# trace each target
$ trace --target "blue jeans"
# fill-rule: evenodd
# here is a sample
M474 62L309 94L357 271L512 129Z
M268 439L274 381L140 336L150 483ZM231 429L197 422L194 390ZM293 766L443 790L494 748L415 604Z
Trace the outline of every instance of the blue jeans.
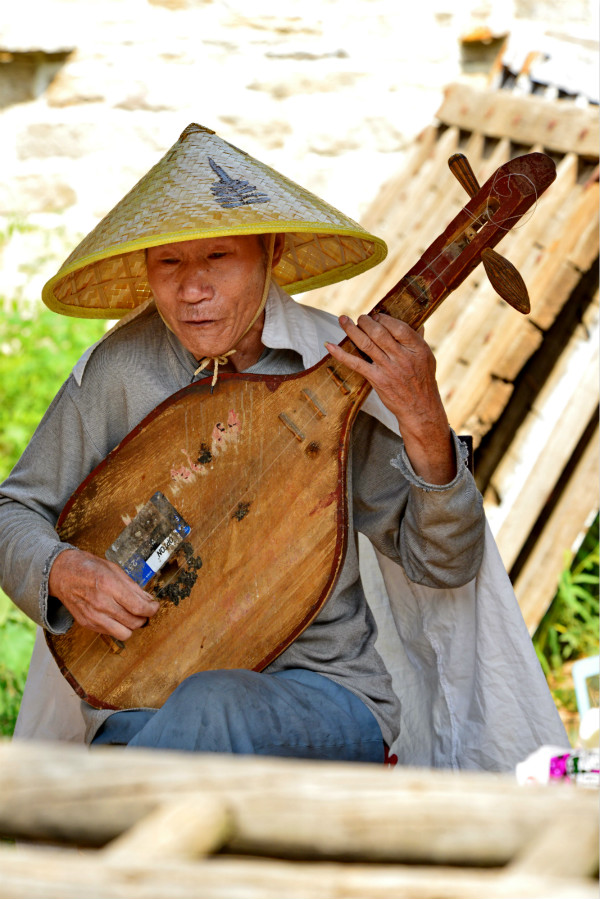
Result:
M200 672L189 677L179 685L159 710L131 710L116 712L107 719L94 738L93 745L118 744L137 747L319 759L383 762L384 746L381 731L374 716L364 703L350 691L322 675L303 669L291 669L271 674L242 670L221 670Z

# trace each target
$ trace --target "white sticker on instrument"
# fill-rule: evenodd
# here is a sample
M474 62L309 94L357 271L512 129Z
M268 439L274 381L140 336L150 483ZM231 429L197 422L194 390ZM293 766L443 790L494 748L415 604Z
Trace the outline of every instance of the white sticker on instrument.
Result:
M169 559L173 552L182 542L182 538L180 534L175 531L168 535L165 539L153 552L149 559L146 560L146 565L151 569L153 573L157 573Z

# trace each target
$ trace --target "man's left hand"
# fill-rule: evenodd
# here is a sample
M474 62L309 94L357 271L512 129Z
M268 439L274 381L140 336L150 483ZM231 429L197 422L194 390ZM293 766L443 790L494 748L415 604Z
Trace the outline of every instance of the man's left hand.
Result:
M356 325L346 316L341 316L339 321L342 328L358 349L370 357L371 362L346 352L335 345L327 343L326 347L333 357L368 380L385 406L396 416L407 454L417 475L430 484L447 484L456 476L456 460L447 416L443 406L435 376L436 363L432 352L421 333L414 331L408 324L381 313L373 317L361 315Z

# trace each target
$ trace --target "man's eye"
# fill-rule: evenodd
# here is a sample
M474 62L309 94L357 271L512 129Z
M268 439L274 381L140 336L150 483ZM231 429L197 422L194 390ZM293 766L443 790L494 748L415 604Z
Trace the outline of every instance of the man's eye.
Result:
M210 254L209 253L209 258L212 259L219 259L224 257L227 255L225 251L216 251Z

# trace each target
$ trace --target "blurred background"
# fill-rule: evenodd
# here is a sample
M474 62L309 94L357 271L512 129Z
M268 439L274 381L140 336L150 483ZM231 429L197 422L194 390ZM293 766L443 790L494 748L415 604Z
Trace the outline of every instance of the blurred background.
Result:
M347 283L299 298L323 308L355 315L368 310L416 260L468 198L447 172L446 159L458 149L467 154L481 183L504 161L535 149L549 153L557 164L558 178L526 221L498 248L519 267L531 292L532 314L525 320L498 300L480 271L474 273L431 321L426 333L436 352L441 389L454 427L473 439L475 471L491 525L556 700L571 734L575 735L580 711L572 675L573 661L598 656L598 338L598 0L464 0L460 4L431 0L406 5L395 0L288 0L24 0L3 11L0 36L0 479L9 473L54 394L83 350L100 336L107 323L65 318L47 311L40 301L41 288L79 241L176 140L187 124L196 121L302 184L386 239L391 251L384 265ZM0 593L0 733L11 734L32 648L33 626ZM585 679L590 703L597 705L597 676Z

